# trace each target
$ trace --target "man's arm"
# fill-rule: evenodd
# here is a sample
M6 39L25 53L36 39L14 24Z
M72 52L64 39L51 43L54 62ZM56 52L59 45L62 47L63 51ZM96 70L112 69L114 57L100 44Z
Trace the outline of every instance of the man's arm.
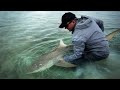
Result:
M84 39L79 37L79 39L74 39L73 42L73 47L74 53L73 54L68 56L69 55L65 56L64 55L64 60L68 62L73 61L73 60L81 58L83 51L84 53L85 46L85 42L84 44L85 40L82 40Z

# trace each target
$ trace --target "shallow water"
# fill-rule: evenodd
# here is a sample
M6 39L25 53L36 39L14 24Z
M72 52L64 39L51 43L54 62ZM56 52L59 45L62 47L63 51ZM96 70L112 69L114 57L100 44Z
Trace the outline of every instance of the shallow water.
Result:
M7 79L15 79L13 78L22 79L26 78L29 79L42 79L40 78L49 79L94 79L115 78L120 78L120 63L119 58L120 58L119 54L120 48L120 39L119 35L111 41L110 40L111 52L110 56L107 60L96 63L89 63L79 67L75 68L68 68L70 69L54 66L42 72L40 72L33 74L28 75L24 73L26 71L26 67L30 65L34 61L38 59L43 54L49 52L59 45L59 39L63 39L63 41L67 44L71 44L71 33L63 29L59 29L58 27L61 21L60 20L61 16L67 11L0 11L0 63L0 78ZM81 15L87 15L102 19L104 21L105 27L105 33L107 34L115 30L117 30L120 26L120 12L118 11L72 11L78 17Z

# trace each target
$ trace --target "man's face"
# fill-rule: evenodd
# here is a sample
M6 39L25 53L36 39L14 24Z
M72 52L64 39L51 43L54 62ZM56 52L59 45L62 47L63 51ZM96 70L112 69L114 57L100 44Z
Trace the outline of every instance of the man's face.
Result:
M75 24L75 20L71 20L73 21L68 22L65 28L65 29L69 29L67 30L72 31L74 29L76 22Z

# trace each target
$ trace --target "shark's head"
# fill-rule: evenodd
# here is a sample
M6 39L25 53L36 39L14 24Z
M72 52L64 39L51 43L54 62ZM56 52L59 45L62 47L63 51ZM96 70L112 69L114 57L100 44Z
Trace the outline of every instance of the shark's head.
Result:
M38 72L43 71L48 68L49 68L55 64L55 63L59 61L60 58L62 58L62 53L64 53L66 49L67 45L65 44L64 43L62 39L61 38L58 46L58 47L52 51L50 52L52 53L47 53L42 55L39 60L37 60L34 62L33 63L30 67L30 72L27 74L34 73Z

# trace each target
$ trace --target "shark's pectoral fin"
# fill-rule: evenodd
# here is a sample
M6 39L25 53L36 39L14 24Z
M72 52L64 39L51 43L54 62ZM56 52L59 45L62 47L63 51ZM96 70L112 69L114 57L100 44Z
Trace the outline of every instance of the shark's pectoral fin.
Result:
M54 64L55 66L66 67L75 67L78 66L73 64L63 61L65 60L59 60L58 62Z

